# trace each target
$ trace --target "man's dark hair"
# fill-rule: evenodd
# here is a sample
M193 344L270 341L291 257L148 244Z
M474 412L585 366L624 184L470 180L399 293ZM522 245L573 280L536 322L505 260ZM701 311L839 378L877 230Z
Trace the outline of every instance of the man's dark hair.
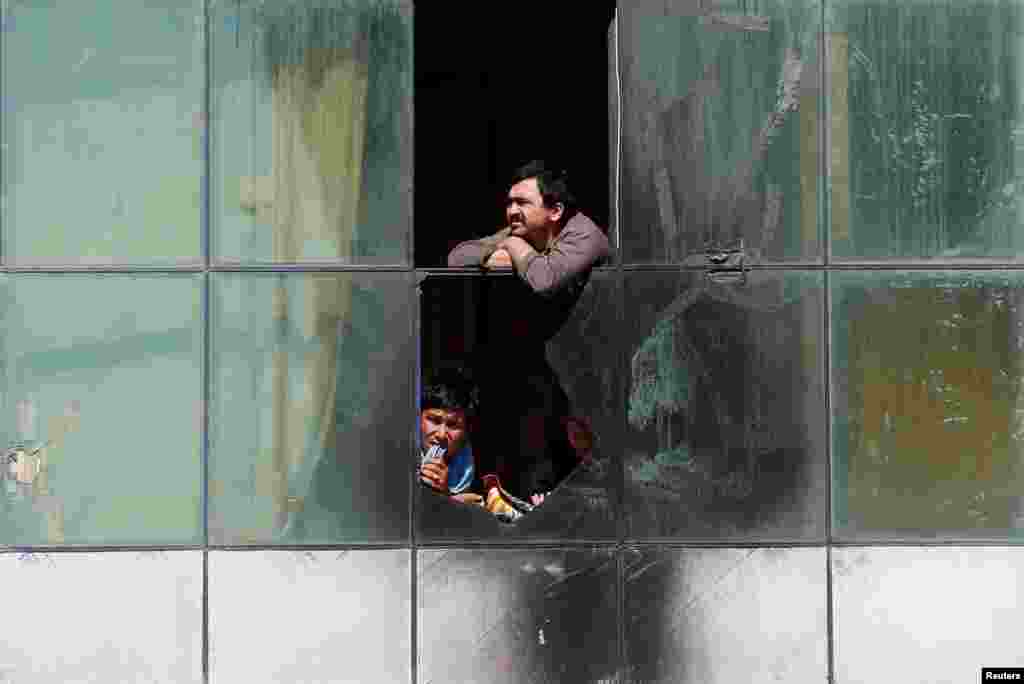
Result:
M437 372L423 388L421 393L420 410L432 409L461 410L468 416L475 416L478 405L478 389L469 374L463 368L452 368Z
M510 186L530 178L536 178L539 191L545 206L550 208L557 204L561 203L564 208L562 222L567 221L576 211L576 200L569 188L568 181L568 174L566 170L551 168L542 160L533 160L517 168L513 174Z

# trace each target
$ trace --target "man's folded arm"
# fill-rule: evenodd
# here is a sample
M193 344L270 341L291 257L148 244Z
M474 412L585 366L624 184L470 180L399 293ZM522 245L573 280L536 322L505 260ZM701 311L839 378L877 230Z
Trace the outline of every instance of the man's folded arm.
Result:
M463 267L482 266L497 248L498 244L510 234L511 229L507 227L500 230L493 235L478 239L464 241L451 250L448 256L448 267Z
M570 280L589 269L607 257L610 252L610 247L607 239L601 231L595 227L593 231L568 233L555 243L548 254L542 254L530 249L509 250L518 273L534 291L540 294L547 294L556 292Z

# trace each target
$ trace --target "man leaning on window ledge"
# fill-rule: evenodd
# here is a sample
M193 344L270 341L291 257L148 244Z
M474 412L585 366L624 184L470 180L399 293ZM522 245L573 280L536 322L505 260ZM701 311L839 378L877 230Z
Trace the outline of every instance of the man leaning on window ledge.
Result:
M481 424L481 452L494 461L494 471L512 496L531 501L534 494L552 492L579 464L580 456L566 431L573 413L567 394L547 360L545 348L569 318L589 280L591 269L609 256L609 242L600 228L577 208L564 172L547 168L543 162L533 161L516 170L508 191L506 209L507 226L494 235L458 244L449 254L448 263L451 267L477 266L489 270L514 268L526 287L509 290L491 302L503 312L493 318L488 342L476 350L476 367L484 408Z
M606 236L590 218L576 209L574 199L568 189L565 173L548 169L542 161L533 161L518 169L508 194L506 209L507 226L493 235L479 239L462 242L448 254L448 267L480 266L489 270L514 267L519 276L538 294L552 294L563 288L578 285L581 278L585 281L590 269L608 257L610 249Z

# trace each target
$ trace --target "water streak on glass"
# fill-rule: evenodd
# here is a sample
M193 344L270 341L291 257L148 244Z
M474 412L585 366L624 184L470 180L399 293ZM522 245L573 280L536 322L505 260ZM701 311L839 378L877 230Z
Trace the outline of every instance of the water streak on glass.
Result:
M410 340L408 274L366 273L362 274L218 274L213 281L211 439L209 480L210 542L222 544L369 541L396 541L407 537L409 477L408 413L413 356Z
M280 262L325 262L371 264L408 262L412 205L412 11L410 0L346 0L342 2L245 2L218 2L212 9L212 184L213 250L218 259L229 263Z
M679 262L703 253L708 244L733 245L742 240L748 250L764 261L816 260L821 254L819 235L819 71L820 6L815 0L743 2L657 2L647 0L619 6L619 35L623 112L621 244L625 262Z
M164 265L194 263L200 260L200 204L206 119L202 108L204 33L202 0L147 0L138 2L4 3L2 41L2 129L2 180L0 211L4 228L5 257L18 265L95 265L122 264Z

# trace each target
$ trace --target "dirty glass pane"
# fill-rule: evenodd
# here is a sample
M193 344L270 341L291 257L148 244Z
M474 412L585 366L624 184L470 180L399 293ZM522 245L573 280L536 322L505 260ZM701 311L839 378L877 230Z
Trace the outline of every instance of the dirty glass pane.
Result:
M1024 606L1020 589L1024 584L1024 548L929 548L839 548L832 551L833 647L836 684L885 681L944 682L981 682L981 667L1022 667L1019 622Z
M633 538L738 538L799 539L822 538L827 477L824 443L824 391L823 286L821 273L748 273L746 283L716 283L700 272L635 272L627 273L623 291L630 322L620 334L629 359L627 408L629 425L624 452L628 535Z
M204 129L203 98L203 0L145 0L127 3L108 0L95 2L4 2L0 14L2 97L0 109L2 156L0 219L5 227L4 248L6 259L21 264L171 264L200 260L200 209Z
M651 548L626 550L624 563L626 676L622 681L631 684L658 682L688 684L721 683L757 680L815 684L827 679L826 588L825 548L789 548L677 550Z
M407 263L412 207L412 4L410 0L286 1L269 3L253 0L214 3L211 16L212 134L213 251L218 260L230 262L276 262Z
M405 550L298 551L217 551L209 552L209 645L211 682L244 682L251 684L354 682L373 684L409 684L411 677L411 551ZM258 587L259 629L253 629L254 587Z
M31 545L90 544L172 544L201 542L201 433L202 421L201 276L59 275L11 275L0 281L0 316L3 322L0 338L0 371L3 375L0 416L5 461L0 480L0 544Z
M537 297L515 276L428 278L421 286L421 382L431 383L436 370L458 366L468 369L479 390L479 420L472 424L468 440L479 476L495 473L506 490L523 500L552 486L542 504L511 525L499 523L481 507L455 503L417 482L417 527L421 540L514 540L608 539L616 537L614 484L624 420L619 349L614 343L618 322L618 289L613 271L595 271L573 306L551 318L545 301L530 299L534 306L524 306L524 297ZM545 344L529 345L524 341L542 320L550 324Z
M839 0L828 3L828 56L826 72L829 115L829 175L832 255L844 259L1018 257L1024 247L1019 217L1024 196L1021 104L1024 91L1021 75L1023 5L1017 0L966 0L961 2L865 0Z
M410 462L412 349L410 314L411 283L406 273L314 274L218 274L213 279L211 399L208 526L211 543L224 544L365 541L393 541L407 538Z
M1021 440L1024 435L1024 277L1015 272L843 273L833 275L833 501L835 531L844 537L879 538L981 537L1014 540L1024 538L1024 466Z
M613 552L594 550L466 550L445 549L418 551L418 682L520 684L524 682L614 682L618 663L616 565Z
M4 598L4 619L0 621L0 659L7 682L174 682L178 684L199 684L203 683L203 554L199 551L149 552L102 552L92 553L0 553L0 583L7 588Z
M816 260L821 254L819 235L819 67L820 4L813 0L747 0L662 2L643 0L619 5L623 137L622 141L621 246L625 262L678 262L702 253L711 245L733 246L742 239L749 255L763 261Z

